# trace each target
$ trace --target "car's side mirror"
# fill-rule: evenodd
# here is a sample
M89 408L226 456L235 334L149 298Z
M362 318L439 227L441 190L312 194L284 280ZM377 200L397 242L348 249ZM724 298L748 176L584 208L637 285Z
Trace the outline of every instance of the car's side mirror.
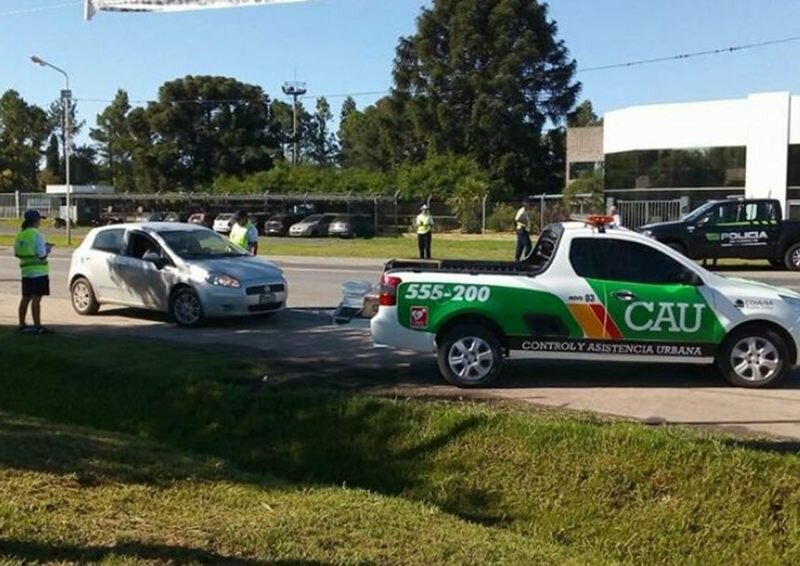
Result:
M165 260L161 255L153 251L149 251L144 254L142 258L144 261L152 263L158 270L162 269L166 264Z

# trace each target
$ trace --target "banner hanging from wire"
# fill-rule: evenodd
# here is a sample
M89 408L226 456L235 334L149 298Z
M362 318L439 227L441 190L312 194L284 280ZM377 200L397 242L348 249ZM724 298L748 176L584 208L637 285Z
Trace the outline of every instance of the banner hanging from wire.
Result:
M174 12L195 10L228 8L303 2L309 0L85 0L85 19L90 20L99 11L132 12Z

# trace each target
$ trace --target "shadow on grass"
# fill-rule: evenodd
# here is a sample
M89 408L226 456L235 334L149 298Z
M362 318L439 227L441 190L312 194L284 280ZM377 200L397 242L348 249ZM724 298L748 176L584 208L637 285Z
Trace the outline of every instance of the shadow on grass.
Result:
M137 542L123 543L112 546L79 546L50 543L8 540L0 540L0 555L25 562L73 562L77 563L98 562L112 558L119 558L163 562L178 565L198 564L243 565L303 565L322 564L322 562L298 560L265 561L227 556L204 550L178 546L146 544Z

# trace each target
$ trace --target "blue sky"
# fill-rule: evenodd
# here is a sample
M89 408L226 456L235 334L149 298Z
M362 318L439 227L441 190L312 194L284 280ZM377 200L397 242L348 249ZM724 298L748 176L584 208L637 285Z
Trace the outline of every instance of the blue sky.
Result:
M295 77L308 82L309 94L333 94L381 90L390 87L392 61L398 37L412 32L420 8L430 3L422 0L311 0L306 3L174 14L99 14L93 22L83 22L81 6L53 9L31 14L3 16L10 11L62 4L70 0L0 0L0 91L13 87L30 101L44 105L56 97L61 86L61 77L28 61L33 53L69 70L77 99L109 99L119 87L127 89L133 99L151 99L164 81L188 74L219 74L262 85L271 95L279 95L281 83ZM586 67L800 35L800 2L793 0L551 0L551 15L558 21L560 33L580 65ZM685 61L578 75L584 86L583 96L591 99L598 110L605 111L636 104L743 96L749 92L775 90L800 91L800 42ZM91 124L104 103L80 102L80 116ZM357 97L360 107L373 101L377 96ZM341 98L330 99L337 110Z

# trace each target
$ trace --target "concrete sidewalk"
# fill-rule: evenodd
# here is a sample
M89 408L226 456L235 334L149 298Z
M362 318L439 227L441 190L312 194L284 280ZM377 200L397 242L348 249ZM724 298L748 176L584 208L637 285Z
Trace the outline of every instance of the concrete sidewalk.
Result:
M510 359L498 387L477 391L459 390L442 384L433 356L373 348L365 330L336 327L330 323L329 311L308 306L291 309L271 319L255 318L212 322L198 329L183 329L174 326L162 315L123 308L105 308L95 317L78 317L65 299L47 298L44 307L45 320L60 332L90 337L96 335L138 338L205 347L217 347L227 352L241 352L298 368L311 379L345 381L357 380L361 385L393 390L401 394L508 399L547 407L604 413L655 423L671 423L777 436L800 440L800 374L796 374L777 389L749 390L727 387L711 370L677 366L656 366L538 362ZM0 293L0 325L15 326L17 296Z

